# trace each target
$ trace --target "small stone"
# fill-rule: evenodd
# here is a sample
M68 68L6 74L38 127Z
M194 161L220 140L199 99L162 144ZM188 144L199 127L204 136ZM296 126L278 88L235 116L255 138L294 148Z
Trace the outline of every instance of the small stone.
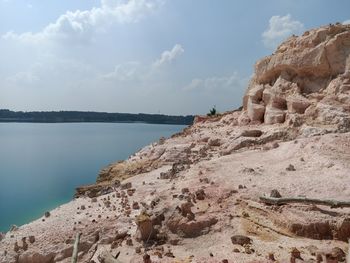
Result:
M141 247L136 247L135 249L135 253L140 254L141 252Z
M127 192L128 196L133 196L134 192L135 194L136 189L127 189Z
M28 245L26 241L26 237L23 237L22 240L22 248L24 251L28 250Z
M131 238L129 238L126 240L126 244L129 246L133 246L133 242Z
M175 258L174 254L170 251L172 250L169 250L163 255L167 257Z
M213 257L214 256L213 253L208 254L211 256L209 257Z
M192 213L191 208L192 206L193 208L193 203L191 202L185 202L187 203L182 203L181 206L181 210L180 208L182 216L186 217L188 213Z
M132 183L131 182L127 182L129 183L121 184L121 189L123 190L128 189L132 187Z
M268 259L271 261L276 261L275 256L274 258L274 253L270 252L268 255Z
M237 244L242 246L244 245L251 244L252 242L252 241L249 237L242 235L235 235L231 237L231 241L233 244Z
M271 189L270 197L277 198L281 198L282 197L278 190L277 189L273 189L272 191Z
M159 251L155 251L154 254L155 255L159 256L158 257L158 258L162 258L163 257L161 252Z
M243 211L242 214L243 217L246 218L251 217L248 215L250 214L245 211Z
M13 225L11 226L9 231L11 232L16 231L20 228L17 227L19 226Z
M300 252L297 248L293 248L291 252L291 257L297 259L303 259L301 257L301 253Z
M286 169L288 171L296 171L295 167L293 166L295 165L290 164L289 165Z
M345 261L346 255L344 251L340 248L338 247L334 247L331 252L332 257L337 260L341 262L344 261Z
M144 254L143 259L143 263L152 263L150 256L148 254Z
M227 259L223 259L222 262L223 263L228 263L228 260Z
M87 209L86 208L85 205L81 205L80 209L83 210Z
M189 189L187 188L182 188L181 190L182 194L189 193Z
M255 251L249 247L245 247L245 253L247 254L251 254Z
M44 215L46 218L50 217L50 215L51 215L49 211L46 211Z
M178 239L170 239L169 242L171 245L179 245L177 244L181 241Z
M187 213L187 215L186 216L189 221L193 221L195 218L195 217L194 213L190 212L192 213Z
M16 241L14 245L14 251L17 253L19 250L20 249L18 244L17 241Z
M240 253L240 250L238 248L234 248L233 251L233 252L238 253Z
M200 200L204 200L206 195L203 189L200 189L196 191L195 194L197 199Z
M141 209L140 208L139 203L137 202L133 202L132 208L135 210Z
M323 259L322 254L318 253L316 256L316 262L319 263L323 262Z

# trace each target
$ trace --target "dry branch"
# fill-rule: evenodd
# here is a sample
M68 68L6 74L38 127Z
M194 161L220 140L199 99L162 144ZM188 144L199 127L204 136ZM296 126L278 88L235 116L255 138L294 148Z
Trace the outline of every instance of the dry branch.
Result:
M73 263L77 263L78 252L78 248L80 240L81 233L77 233L75 241L73 248L72 260L71 262Z
M274 205L280 205L290 203L302 203L309 204L322 205L329 206L332 208L337 208L350 207L350 202L344 201L332 200L328 200L311 198L301 197L281 198L277 198L261 196L260 199L263 202L267 204Z

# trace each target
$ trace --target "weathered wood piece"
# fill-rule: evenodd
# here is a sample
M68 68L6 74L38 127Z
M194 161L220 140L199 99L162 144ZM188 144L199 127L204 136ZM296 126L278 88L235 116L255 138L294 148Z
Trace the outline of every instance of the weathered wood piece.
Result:
M70 262L74 263L77 263L78 251L79 244L81 235L81 233L77 233L75 241L73 248L72 261Z
M331 200L321 199L309 198L303 197L277 198L262 196L261 195L260 200L263 202L267 204L274 205L281 205L291 203L302 203L309 204L322 205L329 206L332 208L337 208L350 207L350 202L346 201Z

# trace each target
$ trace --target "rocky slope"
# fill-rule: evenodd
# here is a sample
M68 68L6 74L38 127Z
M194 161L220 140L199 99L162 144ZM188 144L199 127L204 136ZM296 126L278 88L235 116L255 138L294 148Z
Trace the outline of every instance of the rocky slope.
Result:
M102 262L98 257L109 251L114 255L119 251L121 262L319 262L343 262L347 249L347 240L350 236L350 209L304 204L292 204L277 206L266 205L259 200L260 196L304 197L346 200L350 199L350 58L350 26L336 24L305 32L303 36L290 38L278 47L275 53L257 62L254 75L243 99L243 108L214 117L197 117L195 124L169 139L162 138L157 142L142 149L126 160L115 163L101 171L96 184L78 188L75 199L29 224L13 229L0 238L0 262L70 262L75 233L81 232L82 236L78 262Z

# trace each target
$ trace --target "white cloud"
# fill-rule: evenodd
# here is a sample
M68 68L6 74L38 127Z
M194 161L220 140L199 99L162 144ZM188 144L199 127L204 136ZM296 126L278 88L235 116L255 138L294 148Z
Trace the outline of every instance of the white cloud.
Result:
M98 73L93 67L72 59L64 59L51 55L43 55L34 63L27 69L8 76L5 80L8 84L19 86L28 86L37 84L41 82L45 82L48 87L52 85L57 83L58 84L78 82L85 79L89 79Z
M184 49L180 44L176 44L172 49L171 51L167 50L162 53L160 58L153 63L154 68L155 67L159 67L163 65L171 63L173 61L179 56L183 53L184 53Z
M269 21L269 26L267 30L262 33L263 42L266 47L273 49L277 47L280 43L288 37L293 34L301 34L304 29L304 25L299 21L293 20L290 14L285 15L287 16L272 16Z
M151 64L147 64L136 61L132 61L116 65L112 72L105 73L100 75L99 77L104 80L115 81L134 81L139 80L146 81L156 76L157 69L164 65L171 63L173 61L184 52L183 47L179 44L175 44L173 48L169 51L165 51L161 54L160 58Z
M109 80L114 81L114 80L121 81L126 81L133 80L137 78L141 77L142 73L140 72L142 71L140 62L135 61L131 61L133 62L128 62L124 64L120 64L115 67L114 71L104 74L103 73L100 77L105 80Z
M349 25L350 23L350 19L345 21L341 24L345 25Z
M247 79L245 78L241 78L237 72L234 72L234 73L228 76L223 76L219 77L217 76L206 78L196 78L191 81L191 83L184 87L184 90L191 91L198 91L215 92L219 92L227 90L229 91L233 91L236 89L243 89L243 88L247 83Z
M7 81L14 83L25 85L34 83L35 82L40 80L41 79L37 76L33 74L35 73L29 71L25 71L23 72L19 72L7 78Z
M31 32L27 32L20 34L15 33L11 31L3 35L3 39L11 39L25 42L34 43L45 41L74 41L80 43L85 43L92 40L93 33L102 30L111 25L117 23L132 23L137 22L146 15L152 12L162 4L162 0L130 0L126 1L118 0L101 0L101 6L97 8L93 8L89 10L85 10L68 11L62 15L54 22L46 26L42 31L35 33Z

